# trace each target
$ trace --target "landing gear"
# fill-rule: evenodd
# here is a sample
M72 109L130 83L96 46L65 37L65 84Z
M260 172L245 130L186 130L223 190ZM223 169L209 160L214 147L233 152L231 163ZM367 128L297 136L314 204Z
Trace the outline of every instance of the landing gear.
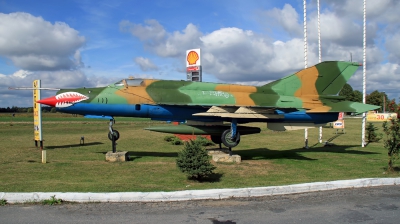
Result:
M108 134L108 138L112 141L113 136L115 140L115 141L119 139L120 135L118 131L117 130L113 130L113 132L109 132Z
M221 140L223 144L229 148L231 151L231 148L237 146L240 142L240 134L241 133L237 132L237 119L232 119L231 124L231 129L228 129L223 132L221 136Z
M227 129L222 133L221 140L223 144L227 147L231 148L237 146L240 142L240 133L236 133L236 135L233 139L232 137L232 133L230 129Z
M111 140L112 144L112 152L115 153L116 153L116 141L119 139L120 135L118 131L113 129L112 127L115 122L115 120L114 119L110 119L109 129L108 138Z

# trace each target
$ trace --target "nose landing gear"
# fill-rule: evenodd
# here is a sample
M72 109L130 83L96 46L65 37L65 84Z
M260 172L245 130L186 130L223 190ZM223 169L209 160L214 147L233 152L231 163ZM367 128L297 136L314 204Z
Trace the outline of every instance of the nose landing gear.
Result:
M112 152L115 153L116 153L116 145L117 145L116 141L119 139L120 135L118 131L113 129L112 127L114 123L115 125L115 121L114 119L110 119L109 130L108 137L112 142Z

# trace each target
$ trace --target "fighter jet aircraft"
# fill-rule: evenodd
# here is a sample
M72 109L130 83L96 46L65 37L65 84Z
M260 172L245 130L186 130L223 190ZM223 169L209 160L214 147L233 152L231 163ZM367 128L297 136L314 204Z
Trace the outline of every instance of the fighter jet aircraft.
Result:
M361 65L353 62L337 61L326 61L265 85L257 87L244 85L168 80L140 79L124 79L108 86L96 88L60 89L55 96L38 101L39 103L55 107L60 111L66 113L85 115L87 117L113 119L118 116L151 118L153 120L160 120L185 123L183 125L151 127L146 130L169 133L184 134L204 134L211 135L211 139L216 143L221 143L230 148L239 145L241 135L259 133L261 129L242 125L253 122L265 122L268 128L276 131L293 130L315 127L337 120L339 112L361 113L379 108L378 106L346 101L344 97L338 96L340 90ZM109 139L119 139L119 133L112 128L112 122L110 122Z

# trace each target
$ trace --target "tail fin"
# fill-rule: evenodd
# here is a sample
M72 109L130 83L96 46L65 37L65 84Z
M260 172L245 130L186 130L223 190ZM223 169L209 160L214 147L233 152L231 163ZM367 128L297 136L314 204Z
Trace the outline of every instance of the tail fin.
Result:
M337 95L339 92L350 78L356 71L361 64L357 63L340 61L327 61L299 71L294 74L273 82L267 84L261 87L261 89L269 89L281 95L292 96L321 95Z

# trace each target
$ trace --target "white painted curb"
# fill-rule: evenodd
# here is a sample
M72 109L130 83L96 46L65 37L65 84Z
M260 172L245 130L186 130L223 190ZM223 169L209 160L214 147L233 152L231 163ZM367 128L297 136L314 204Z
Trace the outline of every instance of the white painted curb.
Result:
M354 188L369 187L391 185L400 185L400 178L364 178L366 179L342 180L326 182L321 182L298 184L283 186L260 187L252 188L224 189L194 190L168 192L127 192L105 193L100 193L62 192L32 192L28 193L8 192L0 192L0 200L5 200L9 203L38 202L49 199L53 196L57 199L62 199L63 201L76 202L152 202L175 201L210 199L222 199L234 197L253 197L279 195L323 191L348 188Z

